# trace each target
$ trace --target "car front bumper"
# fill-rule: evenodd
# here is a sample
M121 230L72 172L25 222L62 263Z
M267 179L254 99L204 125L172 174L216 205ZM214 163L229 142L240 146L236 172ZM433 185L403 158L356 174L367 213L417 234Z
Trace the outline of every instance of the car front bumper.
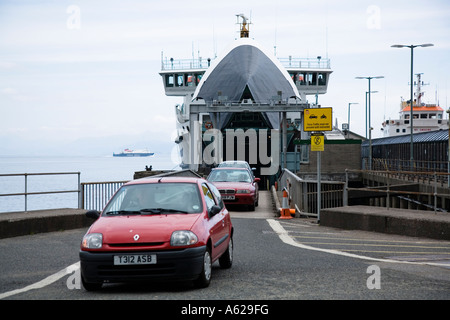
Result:
M90 283L117 282L129 282L147 280L192 280L197 279L202 270L204 254L207 246L200 247L188 248L179 250L134 252L104 252L80 251L80 257L81 275L84 281ZM137 255L142 254L149 254L156 255L157 259L157 264L131 265L114 265L114 255L119 255L129 254Z

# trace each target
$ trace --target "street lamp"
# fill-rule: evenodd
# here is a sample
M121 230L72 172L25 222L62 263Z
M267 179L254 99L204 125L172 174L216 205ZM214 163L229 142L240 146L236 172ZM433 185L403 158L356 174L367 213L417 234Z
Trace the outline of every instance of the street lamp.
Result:
M383 76L374 76L372 77L356 77L356 79L367 79L368 81L368 100L369 128L369 170L373 169L372 168L372 149L371 130L371 116L370 118L371 110L371 79L380 79L385 77Z
M348 106L348 131L350 131L350 106L353 104L360 104L358 103L349 103Z
M413 73L413 49L417 47L430 47L435 45L429 43L428 44L414 45L400 45L398 44L390 46L393 48L410 48L411 50L411 73L410 78L411 76L410 85L410 163L411 169L412 171L414 157L413 152L413 131L414 133L413 126Z
M367 140L368 134L368 118L367 120L368 114L368 108L367 104L368 98L367 99L369 92L366 91L365 94L365 112L366 116L365 121L365 136ZM371 91L371 93L378 93L378 91Z

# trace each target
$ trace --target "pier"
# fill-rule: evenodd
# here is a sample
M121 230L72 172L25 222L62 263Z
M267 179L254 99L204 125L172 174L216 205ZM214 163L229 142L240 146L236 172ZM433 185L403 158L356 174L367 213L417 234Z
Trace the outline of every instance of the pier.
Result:
M349 188L347 183L338 181L322 181L320 221L317 221L318 225L344 229L360 230L450 240L450 213L434 210L428 207L420 207L394 208L382 201L373 201L368 205L349 205L356 197L353 193L366 192L370 194L358 198L378 198L383 197L392 198L402 192L395 189L392 182L390 187L383 190L368 188L361 190L354 188ZM80 183L83 202L80 207L16 212L8 212L0 213L0 238L10 237L88 227L92 223L91 219L86 218L85 213L89 210L101 210L109 195L114 193L125 181L120 182L110 182ZM286 169L277 182L278 190L273 186L268 190L260 190L260 204L254 212L241 211L229 208L234 218L248 218L263 219L280 217L282 197L281 189L286 188L289 192L289 206L296 210L292 218L317 220L317 187L317 181L311 180L304 180ZM198 173L188 170L155 172L158 175L198 175ZM450 196L448 188L443 187L443 194L433 193L434 197L440 197L442 202L447 206L445 201L450 201ZM136 172L135 177L150 176L153 172ZM422 199L426 193L421 192ZM426 198L430 198L430 194L426 194ZM367 175L366 171L360 174ZM383 195L377 194L382 191Z

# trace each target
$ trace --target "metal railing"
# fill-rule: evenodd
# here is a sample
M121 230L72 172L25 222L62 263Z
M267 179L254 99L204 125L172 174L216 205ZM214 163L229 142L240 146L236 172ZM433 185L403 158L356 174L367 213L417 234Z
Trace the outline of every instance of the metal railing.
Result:
M27 173L5 174L0 174L0 177L4 177L23 176L24 178L24 191L16 193L8 193L0 194L0 197L17 196L24 196L24 211L26 212L28 209L28 196L33 195L55 194L68 193L78 193L78 207L81 203L80 190L80 172L57 172L55 173ZM45 175L78 175L78 182L77 189L71 190L66 190L44 191L38 191L28 192L28 176L43 176Z
M279 188L287 188L289 196L289 202L294 209L302 215L303 214L310 216L317 216L317 180L304 180L299 177L287 169L283 169L283 172L280 177L279 181L280 185ZM338 207L343 206L344 200L344 191L345 183L337 181L321 181L321 209Z
M204 58L180 59L174 59L165 57L161 59L161 70L165 71L166 70L206 70L210 65L213 59ZM295 58L289 57L287 58L278 58L279 62L286 68L314 69L330 69L330 59L304 58Z
M384 206L388 209L397 205L394 204L394 197L408 203L408 208L414 203L417 208L422 207L435 212L445 212L449 209L446 204L450 198L450 194L449 189L444 187L442 182L448 180L450 173L436 172L401 171L363 170L346 170L346 177L344 201L345 207L349 202L349 191L353 191L364 192L370 195L370 197L376 199L378 203L373 205L380 206ZM367 186L363 188L352 188L348 187L348 172L357 172L362 173L364 179L373 181L377 181L377 186ZM415 191L406 189L414 183L420 183L423 190ZM420 197L426 199L426 201L419 201Z
M115 193L122 185L129 181L112 181L108 182L91 182L81 183L81 199L82 199L80 208L88 210L96 210L101 211L106 205L111 198Z

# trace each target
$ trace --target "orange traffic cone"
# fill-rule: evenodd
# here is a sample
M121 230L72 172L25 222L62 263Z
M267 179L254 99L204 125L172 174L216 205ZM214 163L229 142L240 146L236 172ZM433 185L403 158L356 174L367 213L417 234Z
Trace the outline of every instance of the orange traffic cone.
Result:
M288 195L286 189L285 187L283 190L282 208L280 209L281 213L280 219L292 219L291 213L291 209L289 208L288 201ZM295 209L294 212L295 214Z

